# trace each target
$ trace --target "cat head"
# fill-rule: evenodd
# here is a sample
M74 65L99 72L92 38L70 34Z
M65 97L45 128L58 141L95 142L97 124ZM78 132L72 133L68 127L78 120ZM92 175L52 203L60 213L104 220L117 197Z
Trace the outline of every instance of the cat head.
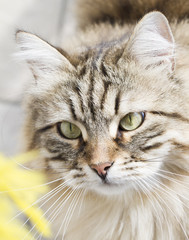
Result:
M20 56L27 61L33 73L34 81L27 94L26 99L27 110L26 129L29 150L35 148L40 149L48 167L49 174L55 171L54 178L62 177L67 182L69 186L88 189L107 194L122 192L129 188L150 187L157 183L164 173L163 171L170 171L184 168L185 162L178 159L188 140L184 129L188 121L184 116L185 106L181 96L181 83L174 79L175 69L175 43L167 20L164 15L158 12L153 12L148 14L138 23L129 39L125 38L113 42L103 43L74 55L68 55L62 50L56 48L32 34L21 31L17 32L17 42L21 49Z

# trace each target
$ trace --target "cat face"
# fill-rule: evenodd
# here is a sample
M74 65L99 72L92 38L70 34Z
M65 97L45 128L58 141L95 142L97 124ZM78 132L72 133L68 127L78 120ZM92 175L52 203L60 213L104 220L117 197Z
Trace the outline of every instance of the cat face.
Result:
M119 192L130 187L137 182L143 181L152 179L161 167L175 150L176 146L176 140L183 138L183 131L179 129L175 129L175 124L179 119L184 125L180 115L174 117L174 111L170 116L166 109L173 108L172 103L175 99L177 88L173 86L169 79L164 79L165 86L154 86L156 80L150 79L150 76L139 76L135 75L135 81L139 79L145 84L138 87L134 87L134 76L130 76L125 77L123 83L109 82L103 86L105 79L102 74L100 78L95 78L95 70L92 75L91 82L86 82L87 77L68 85L63 84L55 85L53 89L42 96L35 97L30 106L32 123L35 127L32 143L38 148L43 149L50 172L58 172L60 176L69 181L70 179L73 186L81 185L88 189L93 189L105 193ZM147 88L146 82L151 80L152 85ZM126 82L130 82L133 87L128 87ZM97 76L101 73L97 72ZM175 106L175 111L178 106Z
M181 114L180 107L181 100L179 83L173 79L174 63L174 41L165 17L159 13L151 13L146 16L136 27L132 36L120 44L102 44L93 49L89 49L81 53L77 60L77 64L73 64L57 50L35 36L24 32L18 33L18 41L21 45L22 53L29 63L37 82L33 84L27 98L27 131L29 142L29 148L40 148L50 173L54 172L56 177L60 177L72 187L79 187L105 194L117 194L131 188L139 188L143 186L149 188L158 182L162 172L167 170L173 164L179 168L180 161L170 162L174 155L180 154L177 147L184 148L183 138L187 138L183 129L188 120ZM179 121L179 127L175 127Z

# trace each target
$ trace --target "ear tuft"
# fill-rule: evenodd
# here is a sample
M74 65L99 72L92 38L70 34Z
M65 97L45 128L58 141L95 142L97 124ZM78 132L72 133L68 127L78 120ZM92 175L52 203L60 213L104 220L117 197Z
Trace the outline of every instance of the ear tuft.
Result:
M134 32L131 37L128 43L127 48L127 52L136 60L143 66L146 68L160 66L167 70L170 74L173 72L175 65L175 56L174 58L175 48L174 39L167 19L162 13L158 12L152 12L145 15L142 19L136 26Z
M17 31L16 36L16 41L18 45L20 48L20 52L17 54L19 58L24 59L22 60L28 61L27 62L32 70L33 74L36 78L47 78L52 77L61 69L73 70L73 65L69 62L67 58L62 55L58 50L46 42L35 35L32 34L27 32L21 31Z

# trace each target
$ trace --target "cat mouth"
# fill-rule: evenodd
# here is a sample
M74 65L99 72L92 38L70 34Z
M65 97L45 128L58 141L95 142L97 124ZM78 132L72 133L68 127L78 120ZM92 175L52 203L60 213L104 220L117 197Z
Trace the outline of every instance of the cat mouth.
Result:
M116 185L114 183L110 182L111 181L107 178L107 174L105 175L103 175L97 174L101 180L101 185L108 185L106 186Z
M111 195L117 196L118 195L122 194L130 185L131 184L127 184L127 185L115 182L108 181L108 179L104 179L106 180L102 180L98 185L94 186L90 186L91 189L91 187L93 188L91 190L96 192L97 193L108 196Z
M109 182L107 179L103 179L102 182L103 185L107 185L110 186L115 184Z
M111 181L106 178L104 180L103 178L100 185L106 187L106 186L109 187L118 187L123 184L119 184L115 182L113 182Z

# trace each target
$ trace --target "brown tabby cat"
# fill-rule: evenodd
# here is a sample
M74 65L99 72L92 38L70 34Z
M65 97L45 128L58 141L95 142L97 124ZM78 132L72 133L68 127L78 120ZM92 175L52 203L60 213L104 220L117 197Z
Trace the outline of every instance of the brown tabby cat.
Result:
M26 95L26 132L28 149L39 149L41 153L41 159L36 164L37 168L45 168L49 177L54 183L52 191L43 198L43 205L48 206L45 214L51 223L54 230L53 240L59 239L70 240L180 240L189 239L189 78L189 22L187 18L189 11L189 1L139 0L135 1L127 0L81 0L79 4L78 12L81 29L66 51L52 46L35 35L21 31L17 31L17 42L21 49L20 54L28 63L33 73L34 80ZM159 10L167 15L170 21L170 26L165 16L157 11L147 13L136 25L134 21L151 10Z

